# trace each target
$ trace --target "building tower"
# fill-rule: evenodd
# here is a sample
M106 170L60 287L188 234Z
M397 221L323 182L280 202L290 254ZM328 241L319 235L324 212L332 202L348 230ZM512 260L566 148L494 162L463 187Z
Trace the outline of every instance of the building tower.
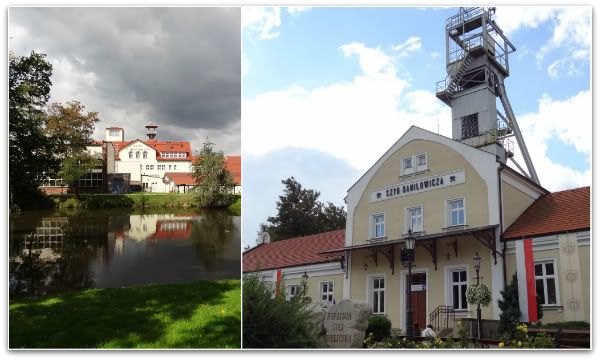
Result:
M157 128L159 127L152 122L151 122L145 126L147 135L150 140L154 139L155 138L157 134Z
M452 138L496 155L503 164L510 159L523 174L539 185L539 180L530 157L506 93L504 82L509 75L509 54L517 50L492 18L496 8L476 8L460 8L459 13L446 19L446 60L447 78L436 83L436 96L452 108ZM524 159L527 170L526 172L514 159L513 145L510 139L514 135ZM497 109L497 98L499 98L504 114Z

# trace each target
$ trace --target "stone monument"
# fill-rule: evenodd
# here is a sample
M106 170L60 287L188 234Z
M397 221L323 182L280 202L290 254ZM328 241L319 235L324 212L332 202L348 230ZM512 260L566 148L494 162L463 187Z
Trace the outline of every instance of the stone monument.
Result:
M365 331L368 326L368 319L371 312L370 308L367 304L363 303L354 302L350 300L343 300L337 304L332 304L328 306L324 316L325 342L329 348L362 348L365 335Z

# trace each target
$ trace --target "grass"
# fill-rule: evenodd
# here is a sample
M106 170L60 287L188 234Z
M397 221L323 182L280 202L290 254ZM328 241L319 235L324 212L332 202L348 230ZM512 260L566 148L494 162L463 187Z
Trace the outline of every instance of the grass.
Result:
M81 194L79 200L73 195L50 195L58 208L76 208L80 207L89 208L114 208L118 207L147 208L180 208L199 207L194 193L132 193L130 194Z
M67 293L57 296L25 300L11 300L9 307L9 348L240 348L240 331L241 325L240 302L241 291L239 279L171 285L155 285L133 288L105 289L92 289Z
M50 195L57 208L116 208L120 207L144 209L169 208L198 208L199 206L195 193L131 193L129 194L81 194L79 200L73 195ZM241 212L241 196L238 195L235 202L228 208L232 211L239 215Z
M229 206L229 210L233 212L239 216L241 215L241 196L237 196L236 200L233 204Z

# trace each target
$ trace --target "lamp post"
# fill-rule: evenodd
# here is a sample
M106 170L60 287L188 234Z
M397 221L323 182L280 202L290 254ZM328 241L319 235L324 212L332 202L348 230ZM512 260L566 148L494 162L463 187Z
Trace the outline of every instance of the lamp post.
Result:
M481 259L477 252L476 253L474 257L473 256L475 270L476 272L476 285L479 286L480 277L479 275L480 267L480 263ZM477 307L477 339L481 339L482 328L481 319L481 306L478 302Z
M412 231L409 227L407 239L405 241L406 247L408 251L408 274L406 290L406 334L410 337L414 336L413 332L412 317L411 291L412 283L412 273L411 271L414 253L415 239L412 235Z
M306 296L306 292L307 282L309 277L306 270L302 276L303 282L303 288L304 296Z

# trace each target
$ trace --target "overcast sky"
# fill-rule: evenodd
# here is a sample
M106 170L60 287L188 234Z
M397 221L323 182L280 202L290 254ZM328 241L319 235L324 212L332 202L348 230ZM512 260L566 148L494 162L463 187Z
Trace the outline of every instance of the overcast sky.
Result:
M158 125L158 140L189 140L195 152L208 136L225 154L240 154L240 8L10 8L9 13L9 50L18 55L27 55L33 50L45 53L53 66L51 102L80 101L90 110L99 112L100 122L96 128L95 139L103 139L105 127L116 126L125 128L125 139L146 138L144 125L151 121Z

